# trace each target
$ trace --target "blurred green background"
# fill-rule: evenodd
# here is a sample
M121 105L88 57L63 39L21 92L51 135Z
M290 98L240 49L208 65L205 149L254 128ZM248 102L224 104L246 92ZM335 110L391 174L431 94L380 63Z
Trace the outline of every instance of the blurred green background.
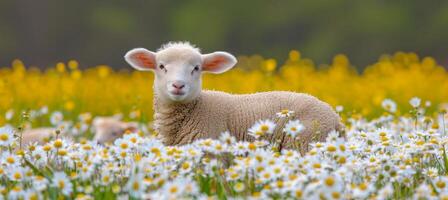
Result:
M154 50L167 41L176 40L187 40L199 46L205 52L224 50L237 55L248 55L259 54L265 57L284 60L291 49L300 50L305 57L309 57L318 63L328 63L335 54L344 53L348 55L355 66L362 68L378 59L381 54L399 51L413 51L422 56L434 56L439 63L446 66L448 62L448 1L388 0L315 0L311 1L295 0L227 0L223 1L177 0L164 1L138 0L0 0L0 66L9 66L13 59L20 58L28 65L36 65L42 67L54 65L58 61L73 59L80 61L82 68L95 65L106 64L116 68L127 68L123 56L127 50L136 47L143 47Z

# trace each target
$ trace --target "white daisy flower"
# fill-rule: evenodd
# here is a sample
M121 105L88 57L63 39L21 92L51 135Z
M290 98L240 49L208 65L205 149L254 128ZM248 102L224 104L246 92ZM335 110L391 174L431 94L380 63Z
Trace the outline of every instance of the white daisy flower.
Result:
M179 172L182 174L186 174L190 172L191 171L193 167L193 163L190 161L186 161L184 162L181 164L180 164L179 168Z
M120 139L115 140L114 145L120 149L120 150L125 151L130 151L131 147L132 147L132 143L127 140L123 138L118 138Z
M131 196L137 198L141 198L144 196L145 192L145 185L142 181L143 177L143 175L139 174L137 174L130 177L126 187L128 191Z
M222 133L221 134L219 138L219 140L228 145L234 144L236 142L236 138L232 136L231 136L229 131L226 131Z
M424 169L423 169L422 173L427 176L431 178L434 178L438 176L438 169L434 167L429 167Z
M395 113L397 109L397 105L396 104L393 100L389 99L384 99L381 105L382 105L383 108L387 111L393 113Z
M244 191L245 187L245 184L241 182L237 182L233 187L233 188L236 192L240 192Z
M41 115L44 115L48 113L48 107L46 106L45 106L41 107L41 109L39 111Z
M180 199L185 195L187 195L184 186L186 183L187 182L182 179L177 180L173 181L172 181L165 184L161 190L159 192L161 193L159 197L159 199Z
M415 108L419 107L421 103L421 99L417 97L412 97L414 98L411 98L409 102L411 106Z
M54 187L58 188L62 193L63 194L67 196L71 194L73 189L72 186L72 184L69 179L67 175L63 172L55 172L52 180L53 186Z
M326 196L326 199L337 199L341 198L341 193L343 189L343 183L342 178L337 175L338 174L335 174L331 175L326 175L322 176L320 184L322 187L323 191L325 191L324 196Z
M112 178L115 177L111 175L110 171L106 171L101 174L101 179L99 183L101 185L106 186L112 183L114 179Z
M276 114L277 117L284 118L292 116L294 113L294 111L289 111L291 110L284 109L277 113Z
M267 134L272 134L276 126L276 124L270 120L259 120L248 130L249 134L257 139Z
M86 123L89 123L92 119L92 114L87 112L88 113L83 113L78 116L79 121Z
M434 186L435 189L439 192L443 191L447 191L448 189L448 177L446 176L440 176L442 177L437 177L432 180L432 182Z
M61 123L63 119L63 114L59 111L55 111L57 112L53 112L50 118L50 120L51 124L55 126L58 125L59 125L60 121Z
M8 152L2 152L2 154L0 158L0 163L3 164L10 166L18 166L20 164L20 160L22 160L18 156L12 153Z
M23 185L22 187L19 183L19 185L15 185L9 192L6 197L8 197L5 199L16 200L24 198L25 194L25 192L23 188ZM4 195L0 196L3 197L3 196Z
M25 179L25 174L26 170L24 168L20 167L12 167L9 172L9 176L10 180L19 182Z
M8 122L9 121L13 118L14 114L15 113L13 109L9 109L5 114L5 118Z
M283 130L287 135L293 138L294 138L301 132L305 129L304 125L298 119L296 120L291 120L286 124L284 129Z
M84 134L88 129L89 127L86 123L80 122L77 123L71 128L69 132L73 135L76 136Z
M335 107L336 112L340 113L341 112L345 109L344 108L342 105L339 105Z
M258 177L261 182L266 183L270 181L275 178L273 172L272 174L272 170L270 168L269 170L265 170L263 171L259 174L256 174L260 177Z
M5 126L0 128L0 148L1 146L5 147L10 146L14 141L15 140L14 135L14 130L10 127Z
M47 189L48 181L49 180L42 176L34 176L32 179L33 188L38 191L43 191L43 190Z
M428 191L433 191L433 187L425 183L423 183L419 185L416 189L413 196L414 198L412 199L426 199L427 196L428 198Z
M63 121L59 122L56 126L56 127L60 132L61 133L66 133L70 132L70 130L72 126L73 122L71 121Z
M24 191L24 199L33 200L38 200L43 199L42 194L37 191L36 191L32 189L27 189L29 190Z
M391 183L389 183L381 189L379 190L378 195L379 199L388 199L393 195L394 189Z

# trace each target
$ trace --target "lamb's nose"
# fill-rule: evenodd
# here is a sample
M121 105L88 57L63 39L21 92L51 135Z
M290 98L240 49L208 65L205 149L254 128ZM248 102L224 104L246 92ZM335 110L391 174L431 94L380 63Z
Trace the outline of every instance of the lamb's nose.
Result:
M185 84L177 82L176 82L172 84L173 87L177 89L181 89L185 87Z

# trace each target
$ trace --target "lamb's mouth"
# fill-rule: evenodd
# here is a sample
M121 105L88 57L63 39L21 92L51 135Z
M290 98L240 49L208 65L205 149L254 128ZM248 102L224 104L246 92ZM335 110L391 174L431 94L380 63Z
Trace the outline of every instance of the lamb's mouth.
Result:
M172 91L171 94L175 96L183 96L185 93L186 92L178 91Z

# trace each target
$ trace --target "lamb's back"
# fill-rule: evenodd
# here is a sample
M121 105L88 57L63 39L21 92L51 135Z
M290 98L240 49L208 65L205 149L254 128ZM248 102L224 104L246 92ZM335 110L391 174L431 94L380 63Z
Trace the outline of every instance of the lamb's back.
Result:
M307 94L283 91L277 91L273 92L263 92L251 94L237 95L232 95L233 105L231 109L229 120L230 124L229 129L234 132L239 138L248 139L246 134L248 129L259 119L276 119L276 113L285 109L294 111L294 115L290 119L298 119L305 125L305 129L303 133L303 139L310 139L310 137L314 137L319 140L323 140L331 130L337 130L340 122L340 118L333 110L330 105L312 96ZM315 136L318 131L321 135Z

